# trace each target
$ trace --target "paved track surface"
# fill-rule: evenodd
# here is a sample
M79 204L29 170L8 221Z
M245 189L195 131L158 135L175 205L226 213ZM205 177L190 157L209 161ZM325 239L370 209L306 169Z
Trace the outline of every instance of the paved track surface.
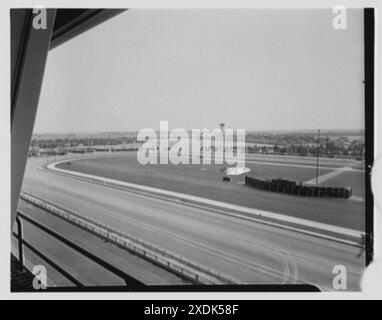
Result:
M245 283L259 284L314 283L324 290L332 290L333 268L337 265L344 265L347 270L347 290L359 290L359 282L364 267L365 255L359 255L359 248L330 241L215 213L202 209L135 194L57 174L36 168L36 159L29 160L24 181L23 190L64 207L86 215L136 236L202 264L221 271ZM136 274L140 270L133 270Z

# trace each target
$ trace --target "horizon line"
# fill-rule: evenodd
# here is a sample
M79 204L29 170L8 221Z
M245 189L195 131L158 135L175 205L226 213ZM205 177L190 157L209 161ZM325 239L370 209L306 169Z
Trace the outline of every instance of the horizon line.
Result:
M336 128L328 129L314 128L316 129L264 129L260 130L252 129L245 129L246 133L248 132L253 133L269 133L294 132L298 133L299 132L317 132L319 129L321 133L326 132L342 132L361 131L365 132L365 128L350 128L352 129L346 128L340 129ZM48 132L50 131L44 132L34 132L31 136L38 135L65 135L88 134L98 134L115 133L113 134L120 133L136 133L142 129L137 130L116 130L94 131L66 131ZM168 132L169 131L180 128L169 128ZM184 129L187 131L191 131L194 129ZM219 129L219 127L210 129ZM155 130L155 132L159 132L159 130ZM232 129L234 128L229 128ZM197 129L200 130L202 129Z

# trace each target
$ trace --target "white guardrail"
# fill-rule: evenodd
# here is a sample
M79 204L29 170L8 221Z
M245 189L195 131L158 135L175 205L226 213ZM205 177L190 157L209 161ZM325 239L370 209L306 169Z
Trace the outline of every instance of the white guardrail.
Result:
M211 268L201 265L181 256L149 243L143 240L126 233L113 228L91 218L63 209L44 200L23 192L20 197L24 200L51 213L101 237L151 262L194 282L201 284L240 284L240 281Z

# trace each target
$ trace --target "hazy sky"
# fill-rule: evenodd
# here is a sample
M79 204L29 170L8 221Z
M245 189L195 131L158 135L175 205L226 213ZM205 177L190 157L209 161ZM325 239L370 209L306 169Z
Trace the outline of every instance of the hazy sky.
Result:
M146 127L158 129L160 120L168 120L171 128L216 128L220 122L225 122L227 127L251 130L326 129L363 129L363 18L361 10L347 10L347 30L334 30L332 26L333 13L329 10L129 10L52 50L49 54L35 127L35 133L54 132L116 131L138 130Z

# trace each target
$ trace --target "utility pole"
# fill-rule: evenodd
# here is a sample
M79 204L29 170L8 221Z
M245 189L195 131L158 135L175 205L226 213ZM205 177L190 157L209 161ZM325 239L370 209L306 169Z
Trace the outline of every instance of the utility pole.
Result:
M320 129L318 129L318 133L317 146L317 158L316 175L316 184L318 185L319 168L319 163L320 147Z
M222 135L222 149L223 153L222 151L223 163L225 160L225 123L220 123L220 128ZM215 152L215 158L216 156L216 150ZM215 160L216 162L216 157Z

